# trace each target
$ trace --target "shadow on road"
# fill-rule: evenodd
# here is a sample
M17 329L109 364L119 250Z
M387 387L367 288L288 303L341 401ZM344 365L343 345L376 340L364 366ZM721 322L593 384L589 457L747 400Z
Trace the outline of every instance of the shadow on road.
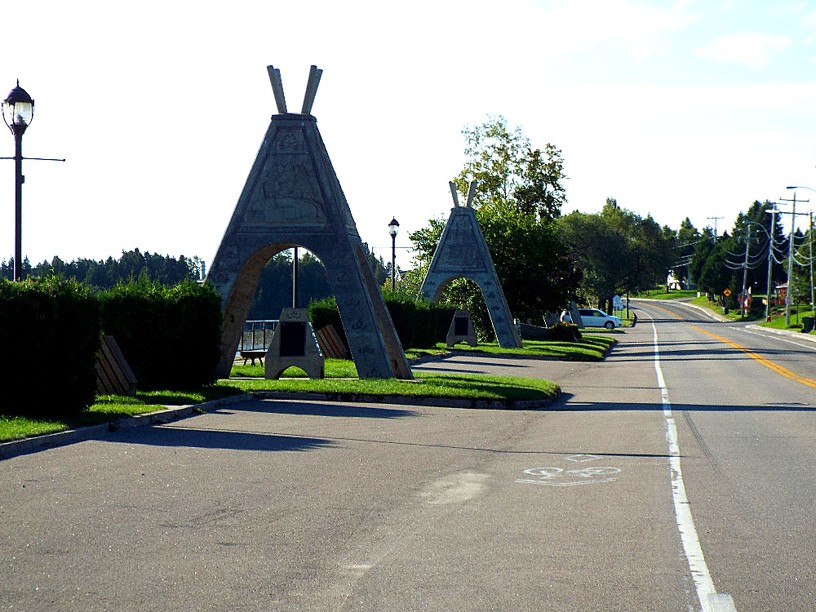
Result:
M254 412L297 415L376 419L388 419L420 416L419 412L403 409L379 406L375 407L354 405L348 403L328 402L321 403L305 401L294 402L282 400L259 400L246 402L212 411L216 413L226 414L234 412Z
M718 340L700 340L691 342L673 341L661 341L659 347L659 356L661 361L667 361L686 360L697 357L712 359L732 360L737 359L743 360L752 358L745 351L725 344ZM649 342L630 342L615 353L616 361L654 361L654 344ZM774 349L764 348L759 351L764 355L789 357L796 356L812 357L812 351L784 348ZM756 349L745 347L752 351Z
M695 404L671 404L672 413L689 412L794 412L816 412L816 406L795 402L776 402L771 404L759 405L717 405ZM581 402L572 400L574 396L568 393L563 393L559 400L550 406L548 410L583 412L614 411L663 411L662 402L636 404L615 402Z
M125 429L106 438L107 441L129 444L140 444L154 446L199 448L229 450L268 451L308 451L333 445L328 439L245 432L226 430L196 429L162 426Z

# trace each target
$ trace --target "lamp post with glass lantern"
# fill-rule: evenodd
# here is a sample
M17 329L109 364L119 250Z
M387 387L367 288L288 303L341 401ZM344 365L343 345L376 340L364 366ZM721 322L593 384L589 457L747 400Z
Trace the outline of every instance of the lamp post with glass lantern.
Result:
M389 229L389 233L392 239L391 283L392 293L395 289L395 242L397 234L399 230L399 225L398 221L394 217L388 225Z
M33 118L34 110L34 102L30 95L19 86L19 79L17 85L3 102L2 107L3 119L15 138L15 233L14 280L22 279L22 248L21 244L22 222L22 186L24 179L22 172L22 136Z

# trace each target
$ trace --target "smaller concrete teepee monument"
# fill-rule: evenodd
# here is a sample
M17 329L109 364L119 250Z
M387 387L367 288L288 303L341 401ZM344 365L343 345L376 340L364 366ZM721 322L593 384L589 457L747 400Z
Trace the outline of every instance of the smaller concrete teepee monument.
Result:
M504 348L521 348L521 340L515 326L483 234L477 220L472 204L476 186L475 182L470 182L466 205L461 207L454 182L449 182L454 204L439 243L421 287L421 294L435 302L439 301L446 285L456 278L467 278L476 283L482 292L499 345Z

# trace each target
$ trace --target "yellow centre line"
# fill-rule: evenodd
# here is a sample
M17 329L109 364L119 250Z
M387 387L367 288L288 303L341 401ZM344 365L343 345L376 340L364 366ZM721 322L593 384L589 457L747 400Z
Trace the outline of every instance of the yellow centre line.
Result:
M784 377L812 388L816 388L816 380L804 377L780 365L740 344L721 336L705 330L695 325L690 325L691 328L701 333L741 351L759 363ZM680 320L684 320L682 317L662 307L651 305Z

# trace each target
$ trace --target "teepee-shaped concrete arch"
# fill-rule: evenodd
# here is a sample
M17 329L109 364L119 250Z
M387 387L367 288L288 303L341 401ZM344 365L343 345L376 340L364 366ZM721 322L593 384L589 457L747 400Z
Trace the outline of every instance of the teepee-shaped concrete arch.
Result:
M446 285L456 278L467 278L476 283L481 290L495 332L500 346L504 348L517 348L521 346L521 340L515 326L485 240L474 211L471 206L475 190L475 183L470 183L466 206L460 206L454 182L449 182L454 204L420 291L425 297L435 302L439 300Z
M365 256L357 228L311 111L322 71L312 65L302 111L298 114L287 112L279 70L269 65L268 70L278 111L271 122L207 277L221 294L224 311L224 324L218 375L228 376L245 322L254 298L263 267L277 252L300 245L314 253L324 264L338 306L351 353L360 377L411 379L412 375L389 314Z

